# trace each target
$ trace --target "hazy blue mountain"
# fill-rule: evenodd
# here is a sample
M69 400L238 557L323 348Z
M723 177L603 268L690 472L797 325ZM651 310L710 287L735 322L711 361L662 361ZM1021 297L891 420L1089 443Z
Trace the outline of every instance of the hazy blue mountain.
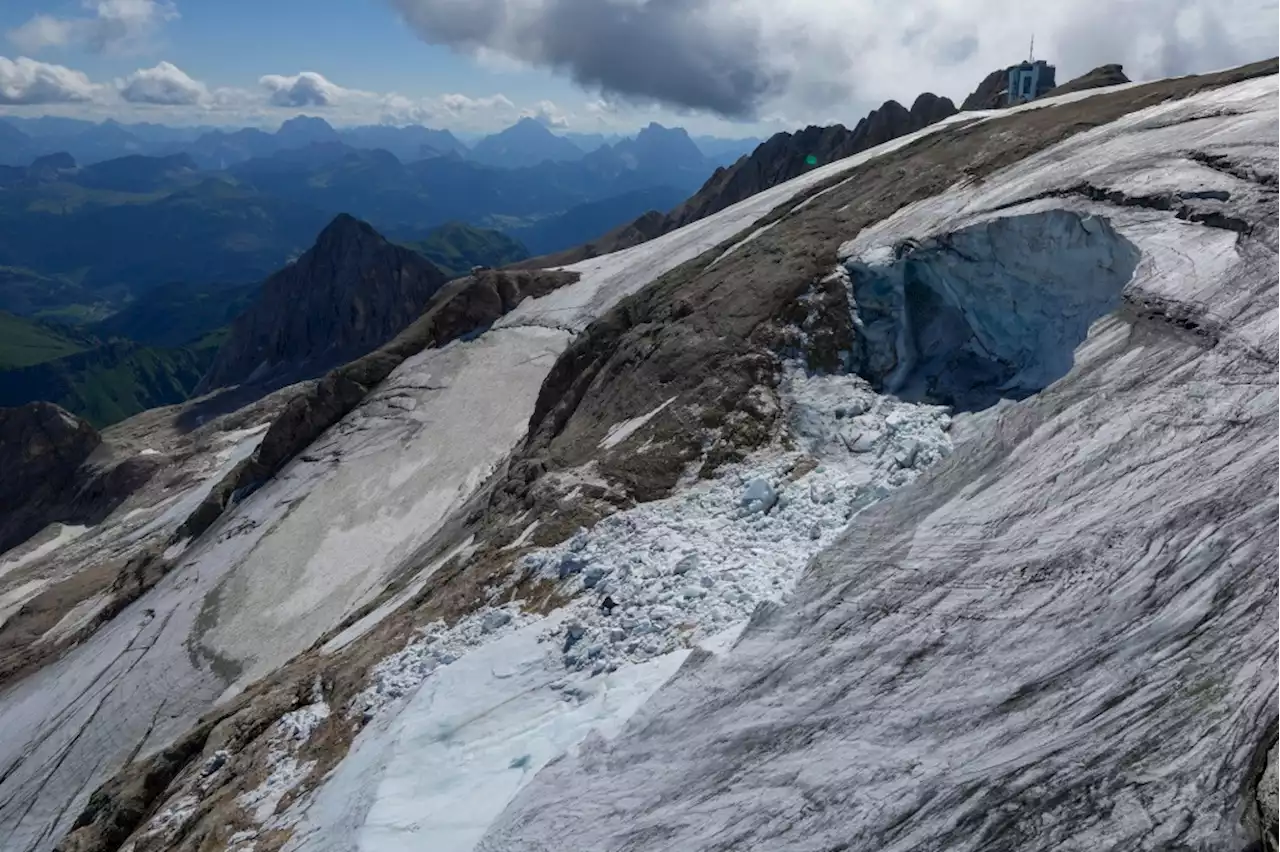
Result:
M582 163L598 178L610 181L610 196L660 186L683 190L687 196L701 186L715 169L682 128L668 128L652 122L634 138L627 138L611 146L605 146L585 156Z
M432 230L421 239L397 240L400 244L421 254L452 279L464 275L476 266L499 267L526 259L531 256L527 247L507 234L452 221Z
M727 166L732 164L743 156L749 155L762 143L762 139L752 137L737 139L727 139L702 135L692 139L706 158L716 166Z
M5 120L0 120L0 165L19 166L26 165L30 160L33 150L33 140L13 124Z
M562 213L542 219L529 225L509 229L505 232L526 246L533 256L548 254L591 241L614 229L618 225L630 221L651 210L664 212L681 203L689 195L685 190L668 187L653 187L578 205Z
M278 148L298 148L320 143L337 143L341 141L338 132L323 118L299 115L284 122L274 135Z
M447 130L438 130L416 125L400 127L388 125L366 125L338 130L340 140L355 148L374 148L388 151L404 162L436 156L455 154L466 156L470 149Z
M181 150L191 155L204 169L224 169L249 159L268 156L278 151L280 146L274 134L255 128L245 128L236 130L214 130L203 134L195 140L181 146Z
M605 146L615 144L628 137L621 134L582 133L576 132L566 132L561 137L570 141L585 152L589 153Z
M582 159L584 151L570 141L553 133L541 122L532 118L524 118L512 126L498 133L487 136L475 143L469 156L478 163L504 168L518 168L538 165L546 161L555 162L569 162Z
M89 165L80 169L68 179L85 188L131 193L149 193L168 188L172 189L182 182L192 182L198 169L197 164L188 154L183 153L162 157L150 157L139 155L132 155Z

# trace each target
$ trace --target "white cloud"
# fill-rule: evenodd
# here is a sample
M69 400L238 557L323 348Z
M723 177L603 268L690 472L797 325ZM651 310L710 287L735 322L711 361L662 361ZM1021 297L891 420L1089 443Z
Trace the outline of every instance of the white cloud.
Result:
M138 70L116 83L121 98L130 103L173 106L206 104L210 101L211 93L206 85L192 78L175 65L162 61L152 68Z
M320 73L305 71L292 76L278 75L265 75L259 79L259 85L267 91L269 102L273 105L283 107L329 107L338 105L341 101L368 94L354 90L346 89L328 80Z
M554 102L547 100L541 100L532 107L521 111L521 117L533 118L550 128L557 129L564 129L569 126L571 117L563 112Z
M166 22L179 18L176 8L170 0L84 0L83 7L92 14L81 17L59 17L41 14L33 17L23 25L7 33L8 40L25 52L35 53L48 48L77 47L100 53L127 54L144 50Z
M84 73L59 65L41 62L25 57L19 57L13 60L0 56L0 105L34 105L68 103L81 103L93 100L100 93L100 87L92 83Z
M515 111L515 104L504 95L500 94L487 97L473 98L466 95L453 93L440 96L439 101L444 108L451 113L458 114L473 112Z

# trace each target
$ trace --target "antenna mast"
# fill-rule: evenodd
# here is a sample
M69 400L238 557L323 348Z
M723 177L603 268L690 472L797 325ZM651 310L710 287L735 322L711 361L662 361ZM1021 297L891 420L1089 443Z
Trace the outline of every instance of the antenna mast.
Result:
M1031 39L1029 53L1029 57L1028 62L1034 62L1034 34L1032 34Z

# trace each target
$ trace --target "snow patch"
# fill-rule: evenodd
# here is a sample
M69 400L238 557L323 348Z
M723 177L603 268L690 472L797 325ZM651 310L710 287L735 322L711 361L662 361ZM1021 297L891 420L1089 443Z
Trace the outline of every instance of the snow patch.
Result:
M170 560L175 559L182 555L190 544L191 538L183 538L167 547L163 552L163 558Z
M15 557L0 562L0 578L5 575L37 560L41 559L70 542L75 540L85 533L91 527L85 526L58 524L54 524L49 528L58 527L57 532L48 540L41 543L30 550Z
M422 570L410 585L346 628L323 645L321 649L321 654L333 654L369 632L383 620L421 592L432 575L447 562L456 556L466 560L474 550L474 536L469 536L466 540L430 563L426 568Z
M46 578L30 580L19 584L0 595L0 627L29 600L37 595L51 584L52 580Z
M113 599L111 595L104 592L83 600L70 610L49 630L42 635L37 641L42 643L56 641L72 636L78 631L89 624Z
M599 448L606 449L611 449L620 444L643 427L653 418L671 404L677 398L673 396L646 414L612 425L606 435L599 443Z

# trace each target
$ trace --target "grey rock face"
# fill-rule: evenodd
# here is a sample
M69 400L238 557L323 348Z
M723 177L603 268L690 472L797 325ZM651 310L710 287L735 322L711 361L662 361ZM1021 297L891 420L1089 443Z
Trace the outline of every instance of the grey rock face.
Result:
M37 402L14 408L0 408L0 504L0 554L21 543L55 518L49 516L48 510L62 502L63 492L75 479L77 470L102 441L99 433L89 424L51 403Z
M315 245L296 261L267 280L256 303L234 322L231 332L197 392L248 381L266 382L286 374L291 380L312 377L341 362L360 356L385 343L417 318L446 280L445 275L421 256L388 242L367 224L344 214L337 217L319 236Z

